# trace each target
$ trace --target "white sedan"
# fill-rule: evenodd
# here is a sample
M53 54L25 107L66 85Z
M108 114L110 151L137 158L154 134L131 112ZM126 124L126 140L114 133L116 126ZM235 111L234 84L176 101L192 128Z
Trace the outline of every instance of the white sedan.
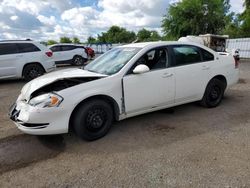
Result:
M103 137L109 131L114 120L118 121L134 116L190 102L199 101L203 106L210 107L215 107L220 104L224 94L225 89L238 81L239 75L238 63L232 55L224 53L220 54L204 46L192 43L174 42L150 42L148 43L136 43L123 46L112 49L89 64L83 69L72 68L51 73L40 77L26 84L23 88L19 97L10 110L10 117L15 123L20 130L26 133L36 135L43 135L67 133L71 128L75 131L77 135L86 140L94 140Z

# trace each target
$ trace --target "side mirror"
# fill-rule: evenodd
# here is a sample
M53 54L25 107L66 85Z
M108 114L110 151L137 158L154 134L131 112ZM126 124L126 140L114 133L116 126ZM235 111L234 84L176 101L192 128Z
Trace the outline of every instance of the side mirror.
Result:
M150 68L149 70L149 67L143 64L139 64L141 65L137 65L134 69L133 72L135 74L141 74L147 72L149 72Z

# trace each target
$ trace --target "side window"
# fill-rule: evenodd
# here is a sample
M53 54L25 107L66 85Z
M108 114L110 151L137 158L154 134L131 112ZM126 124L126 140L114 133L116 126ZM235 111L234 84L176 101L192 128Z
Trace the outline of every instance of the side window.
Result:
M75 46L67 45L61 47L62 49L62 51L69 51L75 49Z
M200 53L198 48L194 46L174 46L173 49L174 54L175 58L175 66L178 66L190 64L200 62L202 61Z
M34 52L41 51L40 49L33 44L29 43L17 43L18 49L19 49L19 53L21 53Z
M147 65L151 71L152 70L166 68L168 66L169 62L168 53L167 49L163 48L157 48L159 49L155 49L151 50L142 56L136 63L136 65L143 64Z
M15 43L1 43L0 46L0 55L17 54L18 53L18 49Z
M214 59L214 55L211 53L201 48L202 58L203 56L203 61L213 61Z
M49 49L53 52L56 52L61 51L61 47L59 46L54 46Z

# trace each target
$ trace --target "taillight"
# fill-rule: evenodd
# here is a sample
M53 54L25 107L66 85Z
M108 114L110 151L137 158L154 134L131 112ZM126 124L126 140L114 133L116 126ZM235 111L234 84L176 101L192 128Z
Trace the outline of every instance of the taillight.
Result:
M48 57L52 57L53 56L53 52L47 52L45 53Z
M235 64L235 66L236 70L239 66L239 60L240 60L239 56L234 56Z

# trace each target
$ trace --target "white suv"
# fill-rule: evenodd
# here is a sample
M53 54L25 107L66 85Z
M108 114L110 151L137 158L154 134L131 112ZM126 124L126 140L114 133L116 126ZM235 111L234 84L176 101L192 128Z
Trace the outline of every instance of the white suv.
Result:
M21 40L9 41L0 41L0 79L13 78L20 78L24 77L27 80L31 80L39 76L44 74L45 72L49 72L55 69L55 63L52 58L53 54L51 50L47 49L45 46L40 43L29 40Z
M83 65L88 59L87 51L85 47L81 45L69 44L57 44L50 46L50 48L53 51L54 55L54 59L57 65L58 64L66 64L79 65Z

